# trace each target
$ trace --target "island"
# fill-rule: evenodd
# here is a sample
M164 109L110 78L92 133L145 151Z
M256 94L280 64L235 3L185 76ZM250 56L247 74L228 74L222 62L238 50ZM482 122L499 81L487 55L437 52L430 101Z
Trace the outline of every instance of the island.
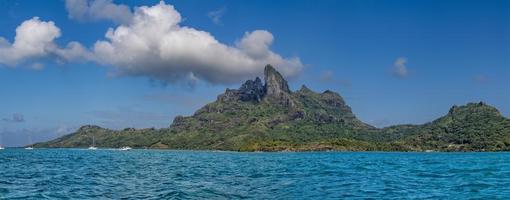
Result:
M237 89L228 89L222 94L218 96L216 101L208 104L198 110L191 116L177 116L168 128L156 129L152 128L144 129L127 128L123 130L114 130L92 125L83 126L73 133L47 142L37 143L32 146L39 148L84 148L89 147L94 137L96 146L102 148L117 148L127 146L137 148L248 151L425 151L510 151L510 120L501 115L497 109L482 102L453 107L443 116L426 124L416 125L398 125L382 128L377 128L361 121L353 113L342 97L338 93L327 90L321 93L315 92L303 85L298 91L291 91L287 82L273 66L267 65L264 69L264 82L259 78L247 81Z

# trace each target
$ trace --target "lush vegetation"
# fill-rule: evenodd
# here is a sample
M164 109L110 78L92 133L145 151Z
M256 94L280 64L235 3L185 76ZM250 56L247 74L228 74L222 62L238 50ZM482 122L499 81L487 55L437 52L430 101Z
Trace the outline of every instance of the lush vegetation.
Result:
M395 126L391 132L406 136L397 141L411 150L429 150L452 151L495 151L510 150L510 120L504 117L493 107L489 106L482 102L478 103L470 103L464 106L459 107L455 106L451 108L447 115L440 118L432 122L406 130ZM388 128L383 131L389 131Z
M340 95L330 91L319 93L314 92L304 86L296 92L289 91L286 81L269 65L265 70L266 82L263 86L259 78L254 81L248 81L237 90L229 90L219 96L218 100L205 106L189 117L176 117L170 128L158 129L126 129L118 131L94 126L84 126L74 133L48 142L36 144L37 147L90 147L93 136L98 147L115 147L128 146L142 148L204 149L247 151L303 151L326 150L367 151L493 151L510 150L510 120L504 117L494 108L483 103L471 103L461 107L453 106L448 114L432 122L421 125L401 125L378 129L362 122L355 117Z

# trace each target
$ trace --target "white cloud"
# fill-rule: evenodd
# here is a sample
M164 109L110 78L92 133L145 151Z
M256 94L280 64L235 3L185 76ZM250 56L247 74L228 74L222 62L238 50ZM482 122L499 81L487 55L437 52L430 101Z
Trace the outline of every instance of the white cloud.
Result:
M221 19L224 14L226 10L226 7L225 7L220 8L220 9L209 12L207 15L212 21L214 24L218 25L222 25Z
M61 35L60 30L52 21L46 22L40 21L38 16L24 22L16 28L16 34L13 45L11 44L4 38L0 38L0 63L12 66L26 59L41 57L43 57L49 54L51 50L55 48L53 40Z
M69 18L81 21L111 20L112 21L119 24L126 24L130 22L132 18L132 13L129 7L125 5L120 5L114 4L112 0L66 0L65 3Z
M274 38L272 34L270 32L263 30L257 30L250 33L249 32L245 33L244 37L237 44L238 47L245 53L249 56L253 58L262 58L271 56L271 52L269 48L272 43Z
M284 76L293 77L301 72L303 65L298 57L285 58L271 51L270 47L274 39L273 35L265 30L256 30L252 32L246 32L242 38L233 45L222 44L211 33L180 25L182 15L172 6L162 1L153 7L144 6L136 8L129 21L107 31L104 40L98 40L91 49L87 49L77 42L70 42L64 47L58 46L54 41L62 35L60 29L51 21L41 21L37 16L22 23L16 30L16 37L12 44L6 39L0 37L0 64L14 67L24 62L35 69L41 69L46 61L69 62L83 60L96 62L103 65L112 66L113 70L110 74L117 76L142 76L167 83L180 82L186 82L190 85L195 85L199 80L214 84L225 84L238 82L261 75L266 64L273 64ZM67 0L66 7L78 10L85 5L87 12L96 13L89 9L102 8L98 5L106 5L121 6L105 0L87 1L75 1Z
M36 61L43 59L50 57L54 57L59 60L68 61L78 59L88 55L87 51L78 42L70 42L66 48L61 48L53 42L55 39L61 36L60 29L55 25L53 21L42 21L37 17L25 21L16 28L16 34L13 44L9 43L5 38L0 37L0 63L9 66L14 67L21 63L28 61L35 62L30 65L35 69L40 69L44 66Z
M93 55L89 52L89 50L84 47L79 43L74 41L67 44L66 48L58 48L54 50L54 53L59 61L70 62L80 60L91 60L93 59Z
M303 65L298 58L285 58L273 52L269 48L274 39L272 34L264 30L259 30L245 33L244 37L233 47L219 42L210 33L192 28L180 25L181 19L180 13L176 11L174 7L161 1L158 5L150 7L144 6L136 8L131 23L119 26L114 29L109 29L105 36L106 40L96 42L93 49L96 61L103 64L114 66L118 75L144 76L168 82L172 82L184 80L204 80L211 83L231 83L241 81L261 74L265 65L270 64L277 67L285 76L296 76L302 69Z
M400 57L395 60L393 68L393 74L397 76L397 77L404 78L408 76L409 74L408 70L406 64L407 66L407 58L403 57Z

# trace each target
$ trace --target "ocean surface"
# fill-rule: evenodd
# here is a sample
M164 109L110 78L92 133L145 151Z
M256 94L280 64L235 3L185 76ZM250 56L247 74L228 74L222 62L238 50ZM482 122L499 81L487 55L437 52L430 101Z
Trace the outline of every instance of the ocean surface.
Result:
M403 198L416 199L463 199L470 198L493 199L510 199L510 153L392 153L374 152L362 153L346 152L294 153L252 153L197 151L136 150L129 151L69 149L7 149L0 151L0 199L334 199L365 198L388 199Z

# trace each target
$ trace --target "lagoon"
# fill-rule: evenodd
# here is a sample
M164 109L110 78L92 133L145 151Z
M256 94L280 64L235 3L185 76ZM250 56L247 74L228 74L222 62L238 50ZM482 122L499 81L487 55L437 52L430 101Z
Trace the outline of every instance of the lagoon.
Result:
M372 198L383 199L404 198L457 199L474 198L493 199L510 197L510 153L423 153L383 152L295 152L259 153L200 151L138 150L127 151L72 149L42 149L26 150L19 148L0 149L0 199L122 199L291 199L327 199Z

